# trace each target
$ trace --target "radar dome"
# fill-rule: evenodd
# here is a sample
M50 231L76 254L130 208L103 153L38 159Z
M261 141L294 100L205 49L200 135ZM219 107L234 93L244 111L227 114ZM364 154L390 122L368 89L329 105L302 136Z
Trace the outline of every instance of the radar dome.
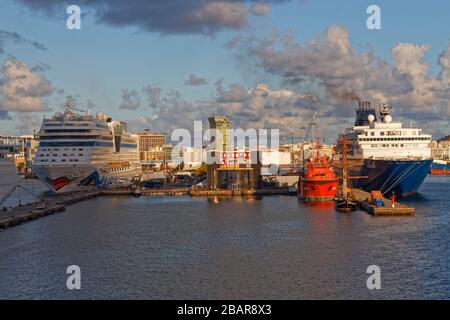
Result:
M387 123L391 123L392 119L393 118L389 115L386 115L384 118L384 122Z
M373 114L369 114L367 120L368 118L369 123L372 124L375 119L375 116Z

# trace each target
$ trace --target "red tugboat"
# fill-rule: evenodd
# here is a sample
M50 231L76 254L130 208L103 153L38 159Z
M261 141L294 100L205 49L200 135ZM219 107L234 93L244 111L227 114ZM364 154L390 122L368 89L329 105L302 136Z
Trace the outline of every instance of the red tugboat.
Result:
M333 201L336 195L338 188L338 178L334 172L329 161L326 156L320 156L319 149L320 151L320 144L318 141L317 146L317 152L314 158L308 160L304 173L299 177L298 194L299 198L305 201L324 202Z

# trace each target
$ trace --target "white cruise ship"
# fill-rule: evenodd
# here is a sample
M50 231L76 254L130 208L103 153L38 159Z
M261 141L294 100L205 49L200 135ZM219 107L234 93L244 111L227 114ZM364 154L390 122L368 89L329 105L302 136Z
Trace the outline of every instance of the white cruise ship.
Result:
M23 178L18 174L14 156L18 153L18 145L10 142L8 138L4 139L0 136L0 205L7 199L19 184Z
M421 129L413 127L403 127L401 122L394 122L390 114L391 106L384 104L379 106L380 117L377 119L377 110L367 101L362 101L356 111L356 118L354 126L346 130L345 136L353 141L350 151L350 158L355 157L363 160L363 165L349 169L354 176L368 176L365 178L352 180L353 187L362 188L367 191L376 190L381 190L385 196L390 196L393 192L401 197L416 193L427 175L432 162L430 143L432 139L431 135L423 133Z
M126 123L119 121L114 121L109 117L100 112L96 113L95 117L90 115L88 111L75 110L72 106L72 101L68 100L63 113L57 112L52 118L44 119L38 135L39 145L33 165L33 173L53 191L59 193L63 192L76 191L89 186L107 186L115 183L122 184L141 174L141 168L137 148L137 138L126 132Z

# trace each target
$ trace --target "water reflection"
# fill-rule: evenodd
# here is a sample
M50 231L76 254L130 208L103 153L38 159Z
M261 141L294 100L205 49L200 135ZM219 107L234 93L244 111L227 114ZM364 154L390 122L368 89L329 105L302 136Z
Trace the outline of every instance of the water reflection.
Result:
M335 212L332 203L311 204L300 202L293 196L192 198L187 196L167 197L105 197L90 200L68 207L66 212L35 221L0 232L0 272L2 276L0 298L91 298L189 299L242 299L353 298L363 299L434 298L450 298L450 241L450 214L447 202L450 185L427 180L421 190L428 201L415 200L416 212L415 217L374 217L359 211L347 214ZM65 267L74 263L81 266L84 276L81 290L74 292L65 289ZM383 289L376 292L366 290L367 266L377 263L382 269Z
M214 196L208 197L206 198L208 203L214 204L218 204L222 202L229 202L229 201L237 203L250 203L248 204L254 203L263 199L263 196L257 195L251 195L249 196Z

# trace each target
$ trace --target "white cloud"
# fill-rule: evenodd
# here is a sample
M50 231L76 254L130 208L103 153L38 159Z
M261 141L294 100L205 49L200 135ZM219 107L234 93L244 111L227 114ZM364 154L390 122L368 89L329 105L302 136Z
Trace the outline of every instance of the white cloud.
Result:
M26 63L17 60L13 58L8 58L3 61L2 70L3 79L0 84L0 93L1 97L0 102L0 110L8 112L11 111L27 112L38 111L45 111L47 106L44 98L51 94L54 89L51 82L45 78L42 74L32 72Z
M417 45L409 43L399 43L390 50L394 61L391 65L385 60L375 56L372 52L356 52L350 44L348 31L344 28L337 26L331 26L326 29L324 38L314 38L305 45L300 44L291 36L280 35L276 33L264 39L254 39L250 42L250 53L257 58L259 66L268 73L276 76L288 84L302 88L302 84L312 82L317 85L317 94L325 104L335 108L333 115L347 115L354 107L358 100L370 100L376 103L388 103L394 106L398 113L407 116L420 116L424 118L434 117L438 114L442 117L449 117L448 109L449 101L450 50L444 51L439 57L438 62L441 66L442 70L438 78L428 73L428 65L422 56L430 49L428 44Z

